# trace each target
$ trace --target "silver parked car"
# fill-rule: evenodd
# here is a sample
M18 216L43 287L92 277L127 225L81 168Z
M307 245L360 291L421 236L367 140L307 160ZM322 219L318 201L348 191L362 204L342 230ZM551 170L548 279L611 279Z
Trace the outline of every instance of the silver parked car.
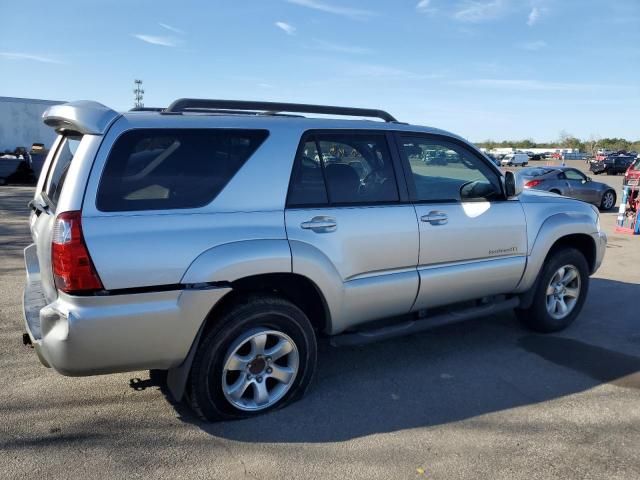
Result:
M523 169L518 173L523 182L524 188L543 190L581 200L597 206L603 210L610 210L616 206L616 191L605 183L596 182L575 168L558 166L556 167L534 167Z
M30 227L34 243L24 250L27 278L24 297L25 343L33 345L42 363L65 375L77 376L145 369L168 370L168 388L178 401L185 395L196 413L209 420L247 417L280 407L302 396L316 370L317 336L331 336L334 345L350 345L412 333L449 322L515 309L528 327L545 333L566 328L579 314L588 290L589 278L602 263L606 241L595 207L545 192L521 192L512 173L503 174L481 152L461 138L441 130L400 123L384 111L310 105L182 99L163 110L119 113L97 103L84 101L50 107L43 120L59 133L43 168L31 205ZM299 113L379 118L383 121L299 117ZM429 155L444 161L424 162Z

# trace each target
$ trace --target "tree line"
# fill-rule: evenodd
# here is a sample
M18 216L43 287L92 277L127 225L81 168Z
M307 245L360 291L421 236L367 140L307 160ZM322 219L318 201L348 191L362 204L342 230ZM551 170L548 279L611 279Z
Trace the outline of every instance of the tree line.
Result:
M565 132L561 132L559 139L554 142L536 142L531 139L495 141L489 140L477 143L478 146L489 149L513 147L524 150L534 148L548 148L550 149L559 147L566 148L578 149L582 152L593 153L600 149L619 151L631 151L640 152L640 140L631 141L624 138L609 137L601 138L593 135L588 139L582 140Z

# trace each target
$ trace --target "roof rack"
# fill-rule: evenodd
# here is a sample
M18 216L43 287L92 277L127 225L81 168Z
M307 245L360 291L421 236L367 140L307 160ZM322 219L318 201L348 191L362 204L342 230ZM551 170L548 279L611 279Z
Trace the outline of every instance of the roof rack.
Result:
M387 122L398 122L395 118L387 112L382 110L333 106L289 103L231 100L200 99L183 98L173 102L163 113L200 112L225 113L244 113L258 115L274 115L280 112L322 114L367 117L379 118Z
M159 107L134 107L129 110L131 112L160 112L164 110L163 108Z

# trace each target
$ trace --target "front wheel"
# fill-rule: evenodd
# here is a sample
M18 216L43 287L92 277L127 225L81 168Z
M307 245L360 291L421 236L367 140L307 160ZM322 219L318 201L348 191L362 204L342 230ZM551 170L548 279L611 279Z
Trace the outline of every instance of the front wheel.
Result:
M544 265L537 283L531 307L517 310L518 315L527 327L535 331L547 333L562 330L569 326L575 319L582 309L588 291L589 281L589 270L587 262L583 254L578 250L571 248L564 248L550 253Z
M216 326L207 332L196 354L190 375L189 398L193 410L208 421L225 420L250 417L285 405L301 397L309 385L315 369L317 353L315 333L306 315L295 305L279 297L262 296L250 298L230 309L216 322Z
M613 190L609 190L604 193L604 194L601 200L600 208L603 210L610 210L615 207L616 201L616 195L614 191Z

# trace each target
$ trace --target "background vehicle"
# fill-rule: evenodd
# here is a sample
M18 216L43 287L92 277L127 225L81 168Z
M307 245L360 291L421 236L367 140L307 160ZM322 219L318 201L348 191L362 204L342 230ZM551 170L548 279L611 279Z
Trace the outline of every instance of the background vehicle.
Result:
M9 183L33 183L34 179L34 176L27 159L23 158L28 155L19 155L12 153L7 153L0 156L0 186Z
M521 153L514 153L508 154L501 160L501 165L506 166L504 165L511 166L525 166L528 164L529 158L527 154Z
M640 158L638 158L633 162L631 163L625 173L625 176L623 182L624 186L632 186L636 187L640 186Z
M524 184L524 188L531 189L543 190L578 199L592 204L604 210L610 210L616 206L616 192L607 184L592 181L590 177L585 176L582 172L573 168L560 167L533 167L521 170L518 174Z
M316 367L316 337L329 334L334 345L351 345L413 333L442 324L514 309L525 324L538 332L559 331L573 322L584 304L591 274L601 266L606 242L596 209L584 203L543 192L521 192L511 171L503 175L479 150L458 136L437 129L404 124L381 110L258 102L181 99L162 112L143 111L120 114L98 103L78 102L50 108L43 119L60 134L46 160L31 206L30 226L34 242L24 250L27 279L24 298L26 342L33 344L42 363L66 375L88 375L143 369L167 370L168 387L178 401L186 395L195 413L210 420L246 417L288 404L306 392ZM289 117L278 112L375 117L385 121Z
M590 170L596 175L601 173L605 173L608 175L615 175L626 172L629 167L634 160L634 157L627 155L618 154L616 155L610 155L603 160L599 160L590 163Z

